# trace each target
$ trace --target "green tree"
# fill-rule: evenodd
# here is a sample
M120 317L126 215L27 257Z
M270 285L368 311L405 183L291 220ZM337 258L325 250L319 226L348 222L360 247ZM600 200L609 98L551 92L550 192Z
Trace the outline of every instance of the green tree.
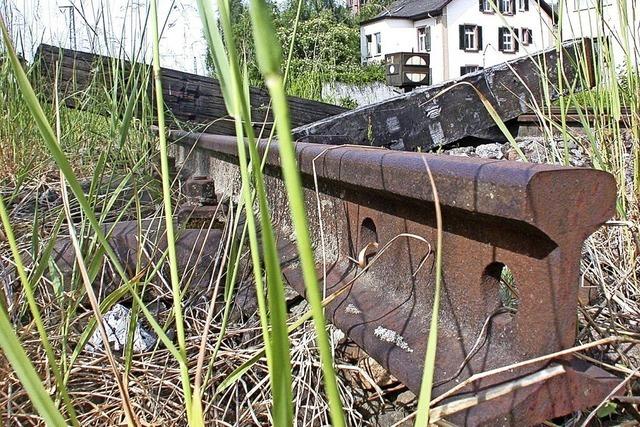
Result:
M365 4L361 9L360 13L358 17L358 22L363 22L368 20L374 17L387 10L394 0L368 0Z
M358 21L345 7L337 4L335 0L303 0L297 31L293 45L287 88L289 94L312 99L320 99L323 83L338 81L350 83L365 83L384 79L383 67L363 67L360 63L360 29ZM236 48L241 55L247 70L250 83L255 86L263 85L256 61L254 43L251 37L251 24L248 8L242 0L231 0L230 4ZM294 34L294 23L297 15L298 1L292 0L280 10L274 2L270 3L271 10L275 20L276 34L286 57Z

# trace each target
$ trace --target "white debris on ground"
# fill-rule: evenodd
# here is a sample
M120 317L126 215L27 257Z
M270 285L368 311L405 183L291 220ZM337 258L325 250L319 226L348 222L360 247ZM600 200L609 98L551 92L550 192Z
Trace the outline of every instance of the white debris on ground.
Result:
M407 352L412 353L413 349L408 345L402 336L395 331L379 326L375 329L374 334L375 336L382 341L386 342L393 343L398 347Z
M345 309L345 312L349 314L361 314L361 312L354 304L350 303L350 305L349 303Z
M475 153L478 157L490 159L503 159L504 155L501 144L491 143L489 144L483 144L475 147Z
M122 350L126 345L129 326L131 318L131 310L120 304L115 304L112 309L103 315L103 324L107 334L108 342L112 344L112 348L116 351ZM146 330L137 322L134 335L133 351L137 353L149 351L156 344L156 335ZM101 352L104 350L102 337L98 328L96 328L86 347L89 352Z
M343 342L346 338L346 334L341 330L335 327L332 327L331 331L331 335L334 342Z

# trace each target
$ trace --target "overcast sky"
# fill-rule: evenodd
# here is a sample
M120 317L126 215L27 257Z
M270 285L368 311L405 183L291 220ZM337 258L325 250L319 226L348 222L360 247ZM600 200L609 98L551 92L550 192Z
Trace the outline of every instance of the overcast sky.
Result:
M148 62L151 57L151 48L150 25L147 33L143 32L150 7L150 0L4 0L0 10L7 19L16 46L29 60L38 44L44 43L117 56L122 52L129 58L138 57L139 50ZM160 0L159 5L160 25L164 24L161 42L161 61L163 66L190 72L205 73L206 42L203 37L202 28L195 0Z

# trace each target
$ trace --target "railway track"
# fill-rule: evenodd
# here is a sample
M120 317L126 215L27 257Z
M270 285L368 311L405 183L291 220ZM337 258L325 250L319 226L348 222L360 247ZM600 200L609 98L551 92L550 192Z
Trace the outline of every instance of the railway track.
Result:
M570 348L575 342L581 250L582 241L615 213L616 185L612 175L597 170L474 159L378 149L299 143L295 146L303 179L312 236L326 236L314 242L319 280L326 268L326 294L341 293L327 308L327 318L414 392L419 392L433 299L433 243L436 237L434 200L425 171L425 161L432 169L444 216L443 285L434 396L439 396L475 374L525 361ZM558 365L559 374L457 413L451 420L458 425L531 425L599 404L621 380L609 373L566 355L513 369L465 386L445 403L473 395L490 395L508 384L515 384ZM233 137L170 131L175 161L182 178L195 177L215 183L216 191L227 196L238 192L237 143ZM278 144L273 142L266 157L266 182L285 278L302 296L305 292L286 206L286 194L279 172ZM501 299L501 273L506 267L512 272L517 288L517 308ZM372 243L386 250L366 270L352 261ZM267 142L258 145L263 155Z
M473 396L485 398L447 418L460 425L531 425L599 404L620 381L617 377L567 354L556 357L549 356L572 347L575 341L581 249L584 240L615 213L616 184L612 175L598 170L452 157L415 152L451 145L466 137L495 137L497 128L478 95L489 101L502 121L525 128L538 120L529 112L524 93L540 100L545 92L557 99L557 74L541 76L534 65L544 60L552 71L562 66L562 78L572 80L565 87L575 87L580 75L573 65L581 54L587 68L592 67L591 42L587 39L565 44L560 51L551 50L465 76L461 80L419 90L382 103L348 111L324 104L317 112L307 102L291 99L297 155L316 254L319 279L326 277L326 293L338 296L327 308L327 318L414 392L419 392L433 299L433 245L436 233L434 199L424 168L427 163L433 173L444 217L443 288L434 394L449 403ZM226 197L238 192L238 144L228 128L213 127L206 133L171 130L172 156L182 184L196 204L182 210L200 219L212 217L214 192ZM298 265L286 194L280 174L278 142L259 141L259 149L266 157L266 187L285 278L303 297L305 291ZM185 86L168 98L167 110L188 116L205 99L203 86ZM96 58L61 60L50 48L45 75L50 77L58 60L72 82L77 69L86 76ZM513 274L516 286L510 302L505 299L501 276L506 268ZM227 115L221 100L211 115L215 121ZM473 376L496 368L501 372L466 384ZM579 123L585 117L569 114L568 123ZM165 79L180 80L180 76L168 71ZM204 125L205 118L195 116L190 118ZM355 261L364 250L364 264ZM297 117L295 106L306 112Z

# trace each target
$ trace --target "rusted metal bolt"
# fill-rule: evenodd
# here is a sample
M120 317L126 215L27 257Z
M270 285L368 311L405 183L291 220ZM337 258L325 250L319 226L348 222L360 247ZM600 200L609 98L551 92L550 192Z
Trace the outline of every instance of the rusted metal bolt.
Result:
M177 174L176 162L176 158L171 156L167 157L168 162L168 166L170 181L174 180ZM161 164L158 158L153 167L152 174L155 179L160 180L162 179L161 168Z
M204 176L194 176L185 181L184 192L187 198L187 202L191 204L205 206L216 205L216 198L214 181L208 177Z

